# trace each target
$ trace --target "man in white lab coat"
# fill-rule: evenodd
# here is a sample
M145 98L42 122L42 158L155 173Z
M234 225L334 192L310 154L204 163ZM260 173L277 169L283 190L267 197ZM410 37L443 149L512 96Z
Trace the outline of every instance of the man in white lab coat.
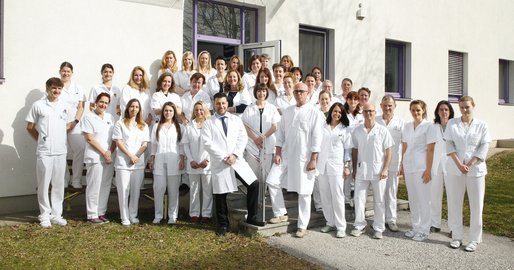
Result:
M238 116L230 114L227 110L228 105L227 96L223 93L218 93L214 95L214 103L215 115L206 121L202 130L202 134L205 150L209 153L211 162L212 182L218 226L217 234L221 236L226 234L228 226L228 209L226 199L227 194L238 190L238 186L236 178L240 180L242 184L247 187L247 205L248 213L246 223L263 227L264 223L257 220L259 185L257 178L243 157L243 152L247 144L248 138L243 122Z
M313 189L316 172L316 167L317 157L321 147L322 135L322 125L324 118L320 110L309 102L307 85L303 83L299 83L294 86L294 95L296 102L296 106L291 106L284 110L280 124L276 134L277 139L276 146L276 151L274 159L274 167L267 180L270 193L279 195L271 202L276 204L275 208L283 208L283 200L281 192L275 192L271 189L277 189L277 183L289 191L298 193L298 199L299 209L297 237L301 238L305 236L307 227L310 219L311 205L311 196Z

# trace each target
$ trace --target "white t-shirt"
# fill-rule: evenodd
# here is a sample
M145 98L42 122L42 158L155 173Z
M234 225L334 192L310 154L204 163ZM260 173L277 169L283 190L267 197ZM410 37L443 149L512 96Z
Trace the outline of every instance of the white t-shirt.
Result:
M129 129L123 122L123 118L116 122L113 131L113 140L123 140L123 142L130 153L135 154L140 148L143 142L150 142L150 133L147 125L145 123L143 130L139 129L136 124ZM145 168L145 153L143 152L139 158L138 163L133 165L129 165L130 161L129 157L118 148L116 149L115 167L116 169L133 170L141 169L141 170Z
M112 143L112 137L114 125L115 124L114 117L108 113L104 113L103 119L98 115L94 112L88 112L84 117L81 123L82 127L82 132L85 133L92 134L96 141L103 149L107 151L110 147ZM95 163L106 162L98 151L88 143L86 143L84 155L84 163Z

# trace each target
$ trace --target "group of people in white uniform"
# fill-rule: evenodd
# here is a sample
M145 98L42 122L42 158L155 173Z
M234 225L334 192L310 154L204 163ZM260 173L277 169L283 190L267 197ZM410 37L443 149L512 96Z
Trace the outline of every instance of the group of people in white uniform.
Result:
M174 51L165 51L154 92L151 96L148 75L142 66L134 66L127 84L121 89L113 84L114 67L108 63L101 67L102 83L93 87L87 100L84 91L72 80L73 66L65 61L60 68L60 78L50 78L46 83L46 96L34 103L26 119L28 132L37 142L37 162L36 169L41 227L48 228L54 224L64 226L68 224L62 215L64 189L68 182L75 188L82 187L81 179L84 163L86 168L86 205L88 223L99 224L109 222L106 212L114 171L119 203L121 223L127 226L138 223L138 201L146 167L153 171L153 188L155 200L154 224L161 223L167 210L169 225L177 222L180 183L187 183L190 188L189 214L192 222L209 222L213 215L212 208L216 205L217 235L225 235L228 227L226 195L237 190L238 183L247 186L248 224L264 226L257 218L258 174L267 186L274 216L268 222L276 224L289 221L282 188L298 194L298 229L295 236L305 237L310 217L312 199L316 209L322 211L327 222L321 231L327 233L334 230L338 239L346 236L345 207L355 206L355 220L350 234L357 237L366 231L365 206L368 190L372 187L374 205L373 238L382 239L384 230L398 231L396 216L398 177L404 175L408 193L412 227L404 235L416 241L426 241L430 233L440 231L443 188L444 184L448 201L448 222L451 233L450 247L459 248L463 241L462 208L464 193L468 193L471 211L471 227L466 251L475 251L482 238L482 215L486 172L485 159L491 139L486 123L473 117L474 100L466 95L458 101L461 117L455 119L452 105L447 101L439 102L434 113L434 123L429 122L426 103L416 99L409 104L412 121L405 121L395 115L396 102L393 96L385 95L380 102L381 115L377 115L377 108L369 102L371 91L365 87L352 92L352 81L346 77L341 83L342 95L335 96L332 81L322 81L321 69L316 67L305 76L287 55L269 69L269 56L251 56L249 72L242 75L241 59L234 55L228 64L223 57L216 58L212 69L210 54L206 51L200 52L197 67L191 52L184 52L180 71ZM73 160L72 175L66 180L66 156ZM168 209L163 209L166 189L168 196ZM84 112L87 101L91 112Z

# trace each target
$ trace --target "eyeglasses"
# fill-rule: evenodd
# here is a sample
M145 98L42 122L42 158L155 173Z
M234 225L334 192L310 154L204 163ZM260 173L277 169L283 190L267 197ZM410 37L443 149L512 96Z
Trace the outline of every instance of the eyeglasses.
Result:
M304 90L294 90L293 92L296 94L305 93L309 91Z
M373 113L376 111L374 110L363 110L363 113Z

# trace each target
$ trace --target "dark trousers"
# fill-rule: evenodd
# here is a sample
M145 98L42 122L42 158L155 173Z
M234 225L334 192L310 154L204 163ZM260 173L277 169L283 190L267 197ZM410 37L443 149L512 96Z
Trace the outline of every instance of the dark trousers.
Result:
M257 220L258 206L259 184L258 180L255 181L250 185L243 181L241 177L235 172L236 177L247 189L247 212L248 210L247 220ZM223 194L214 194L214 198L216 210L216 214L218 226L223 227L228 227L228 208L226 199L228 192Z

